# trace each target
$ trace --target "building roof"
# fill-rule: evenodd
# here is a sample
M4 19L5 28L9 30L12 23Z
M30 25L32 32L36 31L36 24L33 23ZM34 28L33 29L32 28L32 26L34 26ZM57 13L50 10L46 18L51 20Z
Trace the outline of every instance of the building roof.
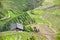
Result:
M15 24L11 24L10 29L12 30L16 28L22 29L23 31L23 25L19 23L13 23Z

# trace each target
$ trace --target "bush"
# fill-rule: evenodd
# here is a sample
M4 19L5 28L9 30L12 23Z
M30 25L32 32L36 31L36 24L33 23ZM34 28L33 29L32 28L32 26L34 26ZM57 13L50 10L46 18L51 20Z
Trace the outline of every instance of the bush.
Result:
M29 39L31 40L35 40L37 39L33 36Z
M24 29L24 31L31 32L33 32L33 29L29 26L25 26Z
M54 40L60 40L60 36L58 35L57 35Z

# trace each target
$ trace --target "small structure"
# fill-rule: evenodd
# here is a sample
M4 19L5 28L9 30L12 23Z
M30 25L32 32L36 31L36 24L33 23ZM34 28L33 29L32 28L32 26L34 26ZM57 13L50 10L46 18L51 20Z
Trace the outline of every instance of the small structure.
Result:
M10 30L21 31L23 30L23 25L19 23L14 23L16 24L11 24L10 29Z

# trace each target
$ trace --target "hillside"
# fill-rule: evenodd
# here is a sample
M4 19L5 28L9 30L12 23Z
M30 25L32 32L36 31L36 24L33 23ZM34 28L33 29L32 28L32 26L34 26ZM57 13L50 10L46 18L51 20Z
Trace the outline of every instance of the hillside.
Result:
M60 35L59 37L60 33L60 0L21 0L23 1L19 0L15 1L17 0L0 0L0 40L60 40ZM16 28L12 30L9 28L12 26L14 27L12 27L13 29L16 25L13 24L18 23L23 25L23 29ZM18 25L19 27L22 25ZM12 24L14 25L11 25Z

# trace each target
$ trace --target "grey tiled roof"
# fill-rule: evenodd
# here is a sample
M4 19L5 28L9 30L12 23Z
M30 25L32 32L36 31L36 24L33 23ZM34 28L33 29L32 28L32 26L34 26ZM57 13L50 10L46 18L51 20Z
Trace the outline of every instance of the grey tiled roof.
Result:
M23 25L19 23L14 23L16 24L11 24L10 29L12 30L16 28L23 29Z

